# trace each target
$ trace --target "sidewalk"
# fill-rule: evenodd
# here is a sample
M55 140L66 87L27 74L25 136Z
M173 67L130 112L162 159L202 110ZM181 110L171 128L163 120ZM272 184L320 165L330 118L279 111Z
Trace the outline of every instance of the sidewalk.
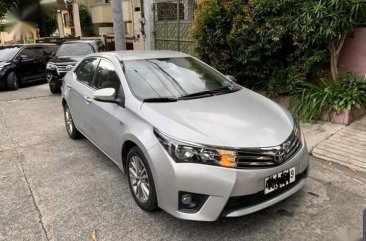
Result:
M366 172L366 115L364 117L348 126L341 125L327 122L320 122L304 123L302 126L309 149L313 156L329 162L334 162L347 167L355 171L361 171Z

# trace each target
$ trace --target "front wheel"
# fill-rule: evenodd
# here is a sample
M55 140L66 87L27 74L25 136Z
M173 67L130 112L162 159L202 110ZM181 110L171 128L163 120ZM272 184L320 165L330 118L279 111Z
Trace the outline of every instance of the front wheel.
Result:
M17 90L19 87L19 79L15 72L10 72L7 76L6 81L7 89L10 90Z
M135 201L139 207L146 211L151 212L155 211L158 207L156 194L154 182L149 166L143 154L138 147L132 147L129 151L127 157L127 174L129 182L129 186L132 194Z
M70 138L74 139L78 139L82 137L82 134L76 129L71 113L69 108L68 105L65 105L64 108L64 113L66 129Z

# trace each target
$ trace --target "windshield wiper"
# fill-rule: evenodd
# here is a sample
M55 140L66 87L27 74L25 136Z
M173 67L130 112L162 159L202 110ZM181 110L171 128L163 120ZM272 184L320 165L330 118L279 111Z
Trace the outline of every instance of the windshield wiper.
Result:
M156 98L148 98L143 100L143 102L150 103L166 102L175 102L179 99L176 98L164 97L160 97Z
M226 87L221 87L217 89L212 90L208 90L191 94L186 95L178 98L181 99L190 99L196 97L205 97L212 96L216 94L227 93L232 92L236 92L234 91L240 90L238 88L232 89L228 86L224 86Z

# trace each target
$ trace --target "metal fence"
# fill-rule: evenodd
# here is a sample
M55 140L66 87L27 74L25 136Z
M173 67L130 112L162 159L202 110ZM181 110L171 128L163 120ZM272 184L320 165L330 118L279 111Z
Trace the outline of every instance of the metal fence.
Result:
M194 42L191 31L194 14L194 11L196 7L196 0L155 0L154 5L154 29L155 45L155 49L160 50L173 50L183 52L190 54L194 54Z

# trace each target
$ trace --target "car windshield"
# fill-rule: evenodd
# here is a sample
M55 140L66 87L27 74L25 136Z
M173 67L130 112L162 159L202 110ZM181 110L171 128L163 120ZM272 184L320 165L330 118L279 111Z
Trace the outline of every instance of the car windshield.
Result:
M20 48L19 46L8 46L4 47L0 47L0 61L6 61L10 60L16 55Z
M207 96L211 91L223 90L224 91L233 91L239 88L236 84L227 79L226 77L197 60L190 57L178 57L176 58L142 59L140 60L127 60L122 63L128 83L133 93L140 99L176 99L190 96L195 98L200 97L200 93L202 93L201 97L205 95Z
M87 55L94 52L93 49L91 45L86 43L66 43L61 45L56 54L56 56L82 56Z

